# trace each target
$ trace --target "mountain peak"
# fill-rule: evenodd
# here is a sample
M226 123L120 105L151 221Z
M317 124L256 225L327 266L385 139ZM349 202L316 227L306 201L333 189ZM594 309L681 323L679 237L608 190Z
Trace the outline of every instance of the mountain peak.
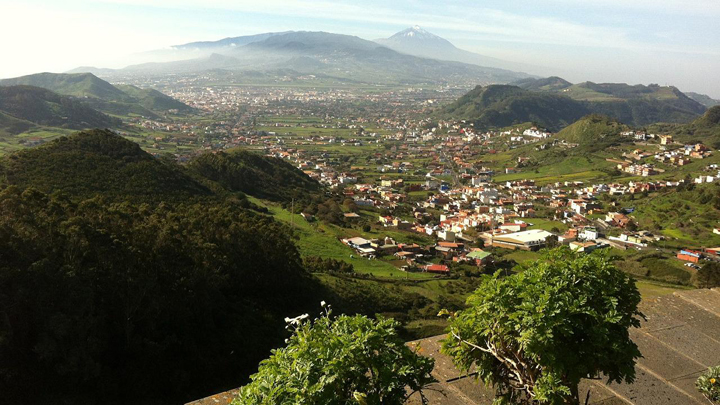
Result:
M418 25L415 25L411 27L397 33L390 37L390 39L403 39L426 40L439 40L446 41L440 37L425 30Z

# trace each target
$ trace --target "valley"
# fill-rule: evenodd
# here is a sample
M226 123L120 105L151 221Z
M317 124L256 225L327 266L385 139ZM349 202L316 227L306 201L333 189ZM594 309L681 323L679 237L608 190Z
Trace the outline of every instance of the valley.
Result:
M39 383L69 403L95 403L97 398L118 398L114 403L177 403L246 384L263 359L287 341L288 332L320 304L329 318L329 303L339 313L393 319L400 344L446 333L455 314L466 309L480 286L518 279L550 254L612 264L644 305L679 291L720 287L720 107L715 99L670 85L579 82L531 74L533 63L509 62L462 50L417 26L376 41L323 32L290 31L195 42L151 52L154 61L113 69L82 67L66 73L42 73L0 80L0 283L0 357L0 387L19 403ZM45 392L37 392L36 403L49 400Z

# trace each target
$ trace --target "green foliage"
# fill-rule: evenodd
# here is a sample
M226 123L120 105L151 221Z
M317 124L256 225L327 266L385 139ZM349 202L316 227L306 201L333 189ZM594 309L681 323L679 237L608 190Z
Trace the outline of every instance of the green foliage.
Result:
M698 118L691 123L684 125L662 125L660 124L651 126L650 129L657 132L670 134L674 136L677 141L684 142L702 142L716 149L720 143L720 106L714 106L706 111L704 115Z
M526 79L516 82L517 86L509 85L492 85L484 87L478 86L459 99L442 110L440 114L454 117L475 120L475 126L481 129L506 127L527 122L532 122L551 130L557 131L584 116L591 113L610 116L626 124L640 126L662 121L667 122L685 123L693 120L705 111L705 107L687 96L674 87L649 86L605 83L599 84L588 82L572 85L560 78L552 77L545 79Z
M475 120L475 126L481 129L506 127L527 122L534 122L553 131L566 126L590 112L582 103L561 95L546 93L531 92L515 86L503 85L491 85L484 87L479 86L462 97L457 101L444 109L442 113L457 118L465 118Z
M707 372L700 376L696 382L696 387L709 401L715 404L720 404L720 366L719 366L709 368Z
M86 198L100 194L108 198L125 200L128 196L141 201L178 200L187 200L193 197L207 196L211 194L208 189L185 173L173 162L162 161L154 158L137 145L108 130L93 130L78 133L70 137L62 137L40 147L24 150L9 156L0 162L0 171L3 175L5 184L14 185L24 188L31 187L47 193L61 192L73 197Z
M330 258L324 259L318 256L309 256L304 258L303 259L303 264L306 270L313 273L353 273L354 271L352 264L347 263L347 262Z
M7 399L22 394L24 402L36 395L53 395L54 402L61 398L118 398L130 403L139 398L175 403L194 398L242 380L284 335L281 315L305 306L319 295L317 284L303 271L297 250L282 225L265 216L256 214L228 201L223 203L137 205L130 202L115 203L98 197L75 203L63 197L10 187L0 192L0 390Z
M280 159L268 157L246 151L235 151L230 153L220 152L212 154L204 154L193 160L188 166L189 170L198 175L215 182L232 191L237 191L273 201L280 201L288 203L294 198L296 202L306 200L321 191L321 185L315 181L289 163Z
M603 150L610 146L618 144L622 141L620 133L629 128L621 124L618 121L605 116L593 114L582 118L559 132L557 138L586 147L590 147L590 151L598 151Z
M546 251L541 259L525 266L523 272L503 278L499 273L486 280L467 300L467 309L461 311L451 318L450 333L443 345L443 351L452 357L458 368L467 371L474 366L481 380L496 387L500 402L526 402L560 404L577 399L577 386L582 378L593 377L602 372L611 382L634 381L634 363L641 353L629 337L629 327L639 327L639 310L640 295L632 279L614 267L607 258L597 255L576 255L565 248Z
M403 404L410 394L421 390L434 379L430 376L435 360L418 355L397 334L398 323L389 319L373 320L363 316L341 316L332 318L329 310L314 321L305 321L306 315L286 320L294 329L285 347L273 351L271 357L260 364L258 373L251 377L252 382L240 389L239 397L232 404L389 404Z
M119 85L115 86L89 73L60 74L54 73L40 73L16 78L0 80L0 86L15 86L19 85L40 87L61 95L80 98L93 108L112 114L125 115L132 113L155 118L153 111L162 112L172 109L176 109L180 112L189 112L193 110L183 103L153 89L143 89L129 85Z
M720 264L716 262L707 262L697 271L696 278L696 284L698 288L711 288L720 287Z
M132 97L134 102L151 111L157 111L162 112L170 110L176 110L179 112L192 112L193 109L187 105L179 101L156 90L147 88L145 89L130 85L116 85L115 87L119 89L129 96Z
M6 87L0 86L0 113L6 114L18 119L41 125L75 129L81 129L91 127L98 127L102 128L120 126L120 120L113 118L93 109L86 104L70 97L59 95L51 91L37 87L29 86L16 86ZM17 133L17 128L12 131Z
M88 97L101 99L118 101L127 99L127 95L107 82L90 73L65 74L49 73L46 72L9 79L0 80L0 86L14 86L19 85L34 86L50 90L56 93L70 96L81 97Z

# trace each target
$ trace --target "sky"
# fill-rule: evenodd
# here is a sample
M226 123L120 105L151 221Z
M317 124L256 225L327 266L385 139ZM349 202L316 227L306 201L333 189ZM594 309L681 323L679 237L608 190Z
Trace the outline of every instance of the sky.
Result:
M135 54L183 43L268 32L293 30L322 31L353 35L370 40L389 36L410 26L417 25L452 42L459 48L502 59L538 66L536 74L557 75L573 82L589 81L673 85L684 91L696 91L720 99L720 0L496 0L483 1L391 0L312 0L30 0L16 1L0 0L3 22L0 26L0 79L45 71L62 72L81 66L118 68L136 62Z

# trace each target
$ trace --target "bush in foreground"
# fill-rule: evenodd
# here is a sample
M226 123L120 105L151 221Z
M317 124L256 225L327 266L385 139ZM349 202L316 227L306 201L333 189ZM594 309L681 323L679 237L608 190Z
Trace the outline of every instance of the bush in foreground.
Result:
M397 334L398 323L390 319L373 320L361 315L332 317L328 309L319 318L309 321L306 315L287 320L289 328L294 328L292 336L287 340L287 346L273 351L271 357L261 363L258 372L251 377L252 382L241 389L233 404L384 404L391 405L404 403L412 393L419 392L434 379L430 375L435 361L419 355L408 347Z
M696 386L701 393L711 402L715 404L720 404L720 366L718 366L709 368L707 372L700 376L696 382Z
M564 248L549 250L541 259L527 266L523 272L504 278L497 274L483 283L467 300L468 308L451 317L450 332L442 350L452 357L457 366L466 372L475 366L480 380L497 388L497 403L554 404L578 403L578 385L581 379L596 377L600 372L613 382L634 381L634 361L642 355L629 336L629 327L638 327L641 314L638 310L640 295L632 279L612 265L607 258L596 255L577 255Z

